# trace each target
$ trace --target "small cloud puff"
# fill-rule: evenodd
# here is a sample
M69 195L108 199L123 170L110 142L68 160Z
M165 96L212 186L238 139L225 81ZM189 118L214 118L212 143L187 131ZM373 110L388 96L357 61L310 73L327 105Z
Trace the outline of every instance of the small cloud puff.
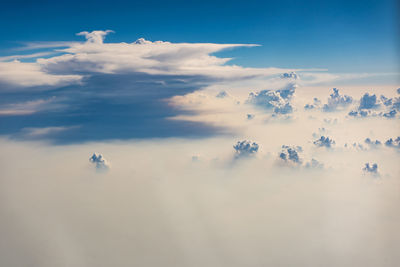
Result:
M336 142L332 139L328 137L322 136L317 140L316 139L313 143L317 146L320 147L324 147L331 148L335 143Z
M318 98L314 98L313 100L313 104L306 104L304 107L305 110L309 110L317 108L319 108L321 104L321 102Z
M282 145L282 150L280 154L279 153L279 158L286 162L290 162L296 164L301 164L302 162L301 157L300 159L299 153L302 152L302 147L298 146L292 146Z
M364 141L366 144L370 146L370 148L377 148L381 146L383 144L378 140L376 140L374 141L369 138L366 138Z
M324 164L313 158L310 162L308 162L305 164L305 168L310 169L322 169L324 168Z
M393 140L393 138L388 139L385 143L385 146L395 148L400 149L400 136L398 137L397 138Z
M89 159L90 162L94 164L97 170L105 170L109 169L110 166L107 160L100 154L93 153L93 154Z
M253 155L258 152L259 146L257 143L245 140L243 141L238 141L236 145L233 146L236 152L236 157L250 156Z
M225 98L229 96L227 92L225 91L221 91L215 96L218 98Z
M77 33L76 35L85 37L88 43L102 44L106 35L109 33L113 33L115 31L109 30L103 31L99 30L97 31L93 31L91 32L85 31Z
M247 119L250 120L254 119L255 115L253 114L247 114Z
M327 112L336 111L337 109L341 109L345 108L350 105L353 101L352 97L347 95L341 95L339 94L339 90L335 88L333 88L333 92L328 99L328 103L323 106L323 111Z
M283 73L281 76L282 79L298 79L299 77L295 72L291 72L289 73Z
M377 163L369 164L371 163L365 163L365 167L362 169L365 173L369 173L374 175L377 176L378 174L378 167Z

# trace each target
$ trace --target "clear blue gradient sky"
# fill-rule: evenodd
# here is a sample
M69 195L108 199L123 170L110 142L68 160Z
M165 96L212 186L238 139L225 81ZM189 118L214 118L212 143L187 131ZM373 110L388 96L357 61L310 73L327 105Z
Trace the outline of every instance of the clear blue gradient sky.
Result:
M217 0L187 1L174 0L170 1L123 1L119 0L109 1L100 0L94 1L26 1L16 0L3 2L0 11L0 57L15 53L11 50L20 43L34 41L53 41L82 40L74 34L86 30L112 29L117 33L106 38L109 42L132 41L140 37L152 40L164 40L174 42L257 43L262 47L246 48L224 52L223 55L236 57L232 64L258 67L326 68L333 72L399 72L399 6L396 0L298 1L294 0L272 1L221 1Z

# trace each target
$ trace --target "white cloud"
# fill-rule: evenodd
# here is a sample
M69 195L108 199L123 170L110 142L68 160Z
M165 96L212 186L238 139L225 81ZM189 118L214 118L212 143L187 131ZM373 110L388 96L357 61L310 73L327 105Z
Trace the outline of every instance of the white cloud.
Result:
M5 91L23 87L31 87L42 86L42 88L46 88L50 87L67 85L73 83L79 83L83 77L79 75L69 74L59 75L51 74L47 73L42 70L41 66L35 63L28 63L17 61L16 60L11 62L0 62L0 84L4 84L0 88L0 90Z

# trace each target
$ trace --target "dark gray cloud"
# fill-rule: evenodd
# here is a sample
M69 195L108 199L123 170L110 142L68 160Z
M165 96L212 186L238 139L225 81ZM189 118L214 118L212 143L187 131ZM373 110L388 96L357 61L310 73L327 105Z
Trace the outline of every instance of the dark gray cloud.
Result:
M195 137L210 136L224 132L224 129L197 122L172 120L168 118L180 115L191 114L192 112L185 110L180 110L168 104L165 100L178 95L184 95L198 90L210 81L201 77L162 75L153 75L138 73L128 74L100 74L87 77L81 85L72 85L55 90L38 92L0 92L0 106L9 105L9 103L18 103L43 99L57 99L57 105L63 108L49 109L44 106L33 114L24 114L5 116L0 116L0 134L8 135L12 138L23 138L22 130L28 128L69 127L80 125L66 132L58 132L39 137L57 143L79 143L89 141L96 141L122 139L162 137Z

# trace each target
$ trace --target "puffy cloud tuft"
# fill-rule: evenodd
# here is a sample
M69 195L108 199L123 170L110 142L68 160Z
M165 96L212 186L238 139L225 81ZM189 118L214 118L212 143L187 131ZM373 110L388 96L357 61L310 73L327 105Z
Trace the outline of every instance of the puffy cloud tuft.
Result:
M353 98L351 96L345 95L341 95L339 94L339 90L335 88L333 88L333 92L328 99L328 103L323 106L323 111L327 112L336 111L336 110L341 108L342 109L348 106L353 102Z
M293 112L293 107L290 102L293 95L294 95L296 86L295 84L290 84L283 89L272 91L274 90L263 90L255 93L251 92L249 95L247 102L254 105L259 106L265 109L270 110L278 114L288 114Z
M302 147L298 146L292 146L282 145L282 150L280 154L279 153L279 158L286 162L291 162L297 164L301 164L302 162L301 157L300 159L299 153L302 152Z
M259 146L257 143L245 140L243 141L238 141L236 145L233 146L236 152L236 156L238 157L247 156L253 155L258 152Z
M322 136L317 140L316 140L313 142L316 146L323 147L331 148L335 143L336 142L332 139L328 137Z
M321 104L321 102L318 98L314 98L313 100L313 104L306 104L304 107L305 110L310 110L315 108L319 108Z
M400 136L398 137L397 138L393 140L393 138L388 139L385 143L386 146L389 147L400 149Z
M295 72L291 72L289 73L283 73L281 76L282 79L295 79L295 80L299 78L297 74Z
M218 98L225 98L229 96L227 92L223 90L224 91L220 91L216 96Z
M363 169L364 172L369 173L376 175L378 175L378 167L377 163L369 164L371 163L365 163L365 167Z
M106 35L113 32L112 30L108 30L104 31L99 30L97 31L93 31L91 32L85 31L77 33L78 36L83 36L86 38L88 43L102 44Z
M93 154L89 159L90 162L94 164L97 170L105 170L109 169L109 165L110 166L107 160L100 154L93 153Z
M375 94L371 95L368 94L370 93L365 93L360 100L359 110L366 109L371 109L379 107L380 104L377 101L377 97Z
M305 168L310 169L322 169L324 168L324 164L313 158L310 162L308 162L305 164Z
M247 114L247 119L250 120L254 119L255 115L253 114Z

